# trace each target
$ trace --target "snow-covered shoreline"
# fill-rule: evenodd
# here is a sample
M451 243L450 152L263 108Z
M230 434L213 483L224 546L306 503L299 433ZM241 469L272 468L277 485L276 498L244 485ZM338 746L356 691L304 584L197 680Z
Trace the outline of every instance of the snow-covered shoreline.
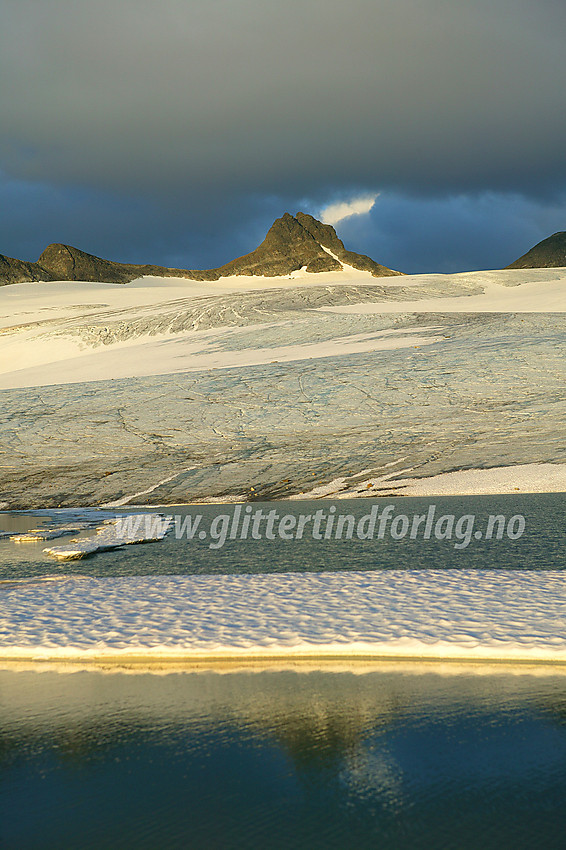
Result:
M515 495L542 493L566 493L566 464L556 463L533 463L486 468L476 468L461 470L420 478L411 477L410 470L402 470L383 476L356 476L360 480L355 483L346 477L340 477L328 483L287 497L281 496L276 500L281 502L320 499L333 499L452 496ZM212 497L191 501L174 503L179 507L195 505L225 505L242 504L247 501L248 494L243 493L229 497ZM137 494L121 498L119 503L106 503L102 508L119 507L169 510L172 506L161 503L138 505L134 501ZM152 492L150 487L144 494Z
M289 497L293 500L320 498L339 498L399 496L419 497L492 495L566 492L566 464L554 463L533 463L499 467L458 470L433 476L419 478L411 477L411 468L380 477L366 478L356 485L349 486L346 478L340 478L325 485Z
M281 502L324 499L335 500L359 498L370 499L408 497L421 497L507 495L566 493L566 464L556 463L534 463L486 468L475 468L455 471L419 478L410 477L410 470L399 472L392 476L363 477L355 484L343 476L326 484L288 496L281 495L273 502ZM213 496L184 501L136 503L136 496L149 495L164 482L159 481L142 492L123 495L120 499L100 505L92 504L67 508L34 507L31 512L46 511L51 514L87 511L106 511L114 508L128 510L155 510L170 512L173 507L181 508L202 505L216 505L220 507L247 503L250 494L245 492L228 496ZM0 503L0 511L10 511L9 503ZM175 477L178 473L172 473L165 481Z
M566 663L566 586L561 571L396 570L392 571L240 575L128 577L99 579L82 576L1 584L0 659L7 661L64 661L109 663L175 661L322 659L416 659L495 662Z

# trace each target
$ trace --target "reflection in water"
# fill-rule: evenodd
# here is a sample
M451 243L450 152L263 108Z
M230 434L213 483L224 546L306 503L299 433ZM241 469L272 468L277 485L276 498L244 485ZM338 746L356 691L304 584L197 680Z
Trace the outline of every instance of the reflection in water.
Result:
M0 827L2 848L232 848L438 848L562 848L566 826L566 674L549 668L518 668L516 674L483 667L391 665L361 672L270 671L137 673L0 671L0 790L6 814Z

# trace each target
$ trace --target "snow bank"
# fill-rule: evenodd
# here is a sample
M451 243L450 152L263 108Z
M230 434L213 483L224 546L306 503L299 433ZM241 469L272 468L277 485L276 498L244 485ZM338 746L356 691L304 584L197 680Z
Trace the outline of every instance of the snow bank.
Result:
M324 498L345 499L360 497L393 496L410 496L417 497L463 495L481 495L566 492L566 463L531 463L496 467L461 470L420 478L412 478L407 475L412 469L401 469L382 476L376 475L359 480L361 475L372 472L368 469L356 476L357 483L351 483L345 475L327 483L291 496L289 500L299 500Z
M20 660L85 660L166 659L177 660L326 657L538 661L566 663L566 584L560 571L522 571L426 570L420 571L350 572L258 575L184 576L106 578L62 577L60 581L0 584L0 658Z

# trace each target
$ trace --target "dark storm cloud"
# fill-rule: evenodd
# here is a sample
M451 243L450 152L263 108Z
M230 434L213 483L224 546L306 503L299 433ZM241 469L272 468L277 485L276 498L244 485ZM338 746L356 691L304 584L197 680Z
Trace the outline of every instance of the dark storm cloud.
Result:
M3 2L2 43L2 77L8 84L4 95L2 149L4 168L15 176L85 183L150 193L270 191L315 192L330 181L426 190L494 188L547 190L566 174L563 148L566 128L564 14L559 4L498 0L468 4L444 0L350 0L289 0L285 3L262 0L134 0L77 2L73 0Z
M219 265L251 250L259 244L273 220L280 215L284 201L280 198L251 197L229 198L214 208L181 204L70 186L58 186L52 183L10 179L0 173L0 230L2 237L0 252L29 261L35 261L49 242L60 242L77 246L90 253L123 262L143 263L150 262L178 268L206 268Z
M527 199L520 196L488 193L475 196L463 195L440 198L412 198L386 193L381 195L368 216L345 219L337 225L337 231L350 248L377 258L387 266L409 273L439 272L444 273L505 267L542 239L566 226L566 197L556 203Z
M32 228L43 244L53 238L121 258L211 266L254 247L275 214L310 205L313 210L338 197L368 190L421 199L405 209L407 217L428 204L452 214L444 199L464 193L477 199L488 193L516 194L553 203L566 184L565 134L566 14L558 0L480 0L471 5L450 0L288 0L284 3L261 0L91 0L82 4L72 0L1 0L0 71L2 82L0 160L11 204L2 251L13 254ZM18 215L29 223L26 236L17 228Z

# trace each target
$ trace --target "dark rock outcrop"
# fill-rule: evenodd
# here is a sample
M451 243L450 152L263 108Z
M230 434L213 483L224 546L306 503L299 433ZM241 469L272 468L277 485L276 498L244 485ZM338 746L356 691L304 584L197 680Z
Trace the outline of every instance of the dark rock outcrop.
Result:
M321 246L328 249L338 257L340 261L352 266L357 269L371 272L375 276L390 276L402 274L400 272L394 271L372 260L369 256L346 250L343 243L338 237L332 225L324 224L309 214L298 212L296 216L297 221L306 229Z
M385 276L401 274L376 263L367 256L347 251L332 226L323 224L312 216L300 212L294 217L287 213L275 221L261 244L252 252L211 271L221 277L229 275L256 275L271 276L286 275L305 267L307 272L315 273L342 269L341 261L351 265L358 269L370 271L374 276ZM326 248L339 259L326 252Z
M185 277L192 277L192 273L186 270L175 269L153 265L124 264L102 259L73 247L56 243L48 246L38 259L38 265L47 270L53 280L73 280L97 282L124 283L146 275Z
M260 275L269 276L286 275L305 266L308 272L315 272L337 270L341 268L340 264L330 256L296 218L286 212L281 218L277 219L271 227L262 243L252 253L236 259L215 270L220 276L233 275Z
M367 256L347 251L332 226L324 224L309 215L300 212L294 217L287 213L274 222L262 243L252 252L215 269L201 270L177 269L153 265L124 264L106 260L67 245L56 243L49 245L41 255L37 263L29 263L0 256L0 284L42 280L58 280L124 283L146 275L184 278L203 281L212 281L231 275L283 276L304 268L311 273L340 270L343 262L358 269L368 271L375 276L385 276L401 274L377 263Z
M23 261L5 256L0 254L0 285L28 282L51 280L53 279L48 272L37 263Z
M566 231L556 233L537 244L521 257L505 268L511 269L544 268L562 267L566 267Z

